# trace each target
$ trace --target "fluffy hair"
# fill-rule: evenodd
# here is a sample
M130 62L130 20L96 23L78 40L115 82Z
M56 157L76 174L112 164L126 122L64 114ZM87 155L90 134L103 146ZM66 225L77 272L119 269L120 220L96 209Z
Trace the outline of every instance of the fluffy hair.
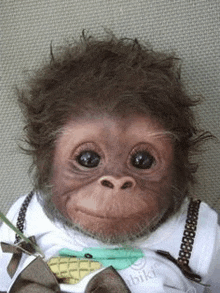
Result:
M83 34L78 42L60 47L56 53L51 52L51 59L49 63L37 71L22 90L18 91L19 103L23 111L26 122L24 129L25 133L25 139L29 146L25 151L32 156L34 172L34 186L36 191L45 191L49 184L51 175L51 168L53 161L53 155L57 137L68 121L88 114L93 115L105 113L119 117L135 112L150 115L158 120L164 126L166 130L172 133L175 139L175 151L176 187L182 195L182 199L188 194L189 186L195 182L195 173L198 166L191 161L191 157L198 149L200 143L212 135L207 132L201 132L197 129L192 108L198 102L190 97L186 92L180 80L180 72L179 59L175 55L162 52L156 52L146 46L141 44L135 39L119 39L112 35L103 40L88 37Z

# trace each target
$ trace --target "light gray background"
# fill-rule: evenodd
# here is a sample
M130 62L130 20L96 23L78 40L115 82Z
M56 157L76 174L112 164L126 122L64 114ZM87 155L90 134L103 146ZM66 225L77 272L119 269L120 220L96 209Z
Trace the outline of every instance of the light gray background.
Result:
M5 213L15 198L30 191L31 187L30 180L27 174L29 159L18 150L17 143L23 126L20 111L17 106L14 91L14 85L22 83L23 78L22 71L38 68L43 61L49 59L49 49L51 40L55 46L62 44L65 38L78 38L84 28L97 37L105 35L104 28L110 29L119 37L137 37L142 41L150 42L155 50L175 50L182 59L182 77L188 88L192 94L202 94L205 98L203 104L197 108L197 116L201 126L220 138L220 120L219 115L220 111L219 92L219 36L220 2L212 0L169 0L154 1L148 0L77 0L1 0L1 7L2 37L1 41L2 59L2 81L0 101L1 105L0 117L1 127L1 141L0 174L1 190L0 207ZM216 209L220 210L220 157L219 144L210 143L207 147L207 152L198 158L201 162L198 177L199 183L193 193L207 202Z

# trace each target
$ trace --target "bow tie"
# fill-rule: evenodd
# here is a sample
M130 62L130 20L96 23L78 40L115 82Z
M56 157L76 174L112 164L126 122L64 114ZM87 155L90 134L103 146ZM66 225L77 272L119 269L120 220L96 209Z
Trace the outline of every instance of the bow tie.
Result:
M47 265L42 259L41 257L37 257L30 265L23 270L16 280L9 292L10 293L61 293L57 280ZM109 267L94 276L89 282L85 290L85 293L118 293L116 292L125 293L129 293L131 292L124 281L113 267Z
M43 257L38 256L20 273L10 289L9 293L57 293L61 292L58 281L54 274L46 262L41 258ZM95 275L88 283L86 288L85 293L114 293L118 292L125 293L129 293L130 291L124 281L113 267L110 266ZM10 261L9 270L11 276L14 275L18 263L21 257L21 253L27 248L23 244L19 246L15 246L1 242L2 250L7 253L14 253L13 256L11 263ZM107 260L114 256L115 259L124 259L125 255L125 250L118 249L120 250L108 250L107 256L102 255L103 251L101 250L93 250L93 253L96 258ZM65 257L65 258L73 260L75 257ZM34 254L34 250L30 249L29 252ZM79 266L81 261L84 261L79 259ZM91 261L94 263L99 264L98 262ZM100 266L95 268L97 269L101 267ZM132 260L135 256L133 254ZM65 253L68 251L62 251Z

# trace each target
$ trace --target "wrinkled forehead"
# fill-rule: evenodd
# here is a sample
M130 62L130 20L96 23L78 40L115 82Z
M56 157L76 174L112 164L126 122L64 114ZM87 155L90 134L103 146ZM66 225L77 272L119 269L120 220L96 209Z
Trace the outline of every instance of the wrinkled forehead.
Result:
M170 140L174 138L172 134L168 131L153 117L135 113L125 116L117 117L119 116L111 116L108 114L96 114L88 113L85 117L81 117L77 119L72 119L66 124L62 130L62 135L71 135L83 137L96 137L107 139L111 137L125 138L126 137L134 138L136 137L140 140L146 136L150 139L168 139Z

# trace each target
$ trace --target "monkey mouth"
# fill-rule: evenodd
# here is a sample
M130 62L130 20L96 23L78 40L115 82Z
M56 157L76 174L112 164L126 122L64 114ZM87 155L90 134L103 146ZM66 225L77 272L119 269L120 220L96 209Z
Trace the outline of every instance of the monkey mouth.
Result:
M130 214L126 216L116 216L102 215L98 214L95 212L89 211L85 209L79 208L77 208L76 212L79 212L86 215L97 218L110 220L117 220L130 219L138 216L136 215L139 215L139 218L141 213L142 212L138 213Z

